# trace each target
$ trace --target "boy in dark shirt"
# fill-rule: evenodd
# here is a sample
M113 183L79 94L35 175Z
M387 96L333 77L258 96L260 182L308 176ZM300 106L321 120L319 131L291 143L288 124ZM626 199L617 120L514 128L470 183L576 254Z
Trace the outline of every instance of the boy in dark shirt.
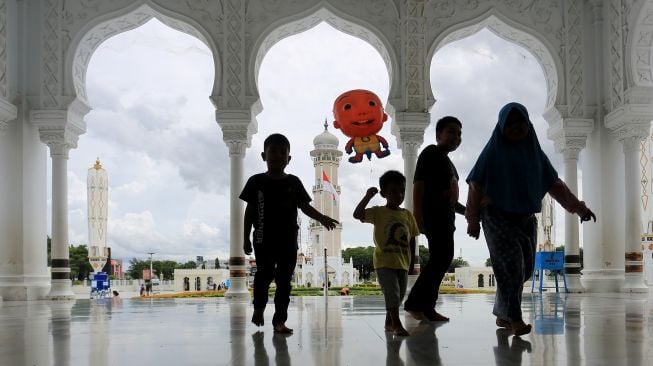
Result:
M453 235L455 230L455 213L464 214L465 207L458 202L458 174L447 154L456 150L461 142L462 123L455 117L448 116L440 119L436 124L436 145L429 145L419 155L414 176L413 197L413 213L421 233L427 236L429 251L429 260L423 267L404 305L404 309L414 317L419 320L427 319L431 321L448 321L449 319L435 311L435 307L441 282L452 261L454 253Z
M251 229L254 228L253 245L257 266L257 271L254 278L253 313L252 322L258 326L264 325L264 312L268 299L268 291L271 281L275 279L276 287L274 300L275 304L275 311L272 323L275 333L292 333L292 329L286 327L287 309L290 301L291 281L296 264L298 242L297 208L311 218L318 221L330 231L339 222L320 213L308 203L312 200L298 178L283 171L291 159L289 154L290 146L288 139L280 134L271 134L264 142L264 151L261 155L267 166L267 172L250 176L239 198L247 202L244 218L244 250L247 255L252 253Z

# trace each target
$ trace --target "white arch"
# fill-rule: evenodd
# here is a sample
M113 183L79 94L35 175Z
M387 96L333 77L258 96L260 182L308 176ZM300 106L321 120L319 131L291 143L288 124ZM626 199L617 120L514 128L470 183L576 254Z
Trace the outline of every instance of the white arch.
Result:
M282 19L271 24L267 29L262 32L262 36L252 45L257 55L249 60L249 81L250 89L258 94L258 77L261 63L267 53L276 43L285 38L305 31L324 21L335 29L363 40L368 43L378 51L386 65L389 77L389 96L394 95L394 89L399 86L397 79L399 69L396 56L392 50L391 44L379 30L371 24L330 7L322 5L317 9L313 8L301 13L294 14L290 17Z
M501 38L516 44L528 50L538 61L542 68L547 86L547 97L545 109L555 105L563 83L559 82L558 70L562 70L559 59L553 56L552 47L546 42L544 37L539 36L535 30L525 29L515 23L508 20L491 11L481 16L466 22L460 22L441 33L429 49L427 57L428 70L436 52L447 44L471 36L485 27ZM433 91L432 86L427 89L429 93ZM429 98L435 98L431 94Z
M210 36L200 25L191 19L176 13L170 14L164 14L162 9L154 9L152 5L135 3L132 7L126 7L117 12L105 14L96 18L90 22L78 32L67 50L65 68L66 72L65 81L65 89L68 95L76 95L77 99L88 105L86 90L86 73L92 55L99 45L108 39L120 33L139 27L154 17L172 28L195 37L207 45L213 55L215 69L213 90L219 87L221 70L217 49Z
M638 14L637 19L631 36L630 47L630 76L635 86L644 86L653 87L653 0L646 0Z

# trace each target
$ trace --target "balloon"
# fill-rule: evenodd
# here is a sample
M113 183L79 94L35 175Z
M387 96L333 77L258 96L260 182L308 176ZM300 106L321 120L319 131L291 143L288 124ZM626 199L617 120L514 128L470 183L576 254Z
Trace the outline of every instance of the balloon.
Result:
M360 89L355 89L343 93L335 99L333 108L334 118L334 127L341 130L343 134L351 138L345 146L345 151L349 154L355 151L355 155L349 158L350 163L357 163L361 162L364 154L370 160L373 152L378 158L384 158L390 154L387 141L382 136L376 135L381 129L384 122L387 121L388 117L383 108L381 101L377 95L371 91ZM385 150L381 150L382 145Z

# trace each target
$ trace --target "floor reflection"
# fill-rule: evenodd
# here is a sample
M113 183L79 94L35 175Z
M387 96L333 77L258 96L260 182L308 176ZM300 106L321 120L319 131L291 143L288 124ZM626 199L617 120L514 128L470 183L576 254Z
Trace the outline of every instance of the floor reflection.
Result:
M0 302L0 365L117 365L121 364L196 365L413 365L648 365L653 364L653 323L649 320L653 312L651 295L608 294L551 294L524 295L524 317L535 326L533 333L520 337L513 337L509 331L497 330L492 315L493 295L443 295L437 307L452 320L446 323L418 322L405 317L405 325L412 336L397 337L383 330L385 312L383 297L316 297L292 298L287 325L296 330L290 337L274 333L270 321L262 328L249 323L253 306L248 302L232 302L225 299L144 300L138 299L101 299L66 302ZM273 306L266 310L266 320L272 320Z

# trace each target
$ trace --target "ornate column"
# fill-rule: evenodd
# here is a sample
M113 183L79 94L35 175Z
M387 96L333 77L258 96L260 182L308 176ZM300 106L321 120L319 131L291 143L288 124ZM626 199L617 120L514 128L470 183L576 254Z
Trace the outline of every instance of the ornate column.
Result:
M430 114L426 112L397 112L394 117L393 133L396 135L398 144L402 151L402 155L404 162L404 174L406 178L406 188L404 206L412 212L413 208L413 182L418 151L424 139L424 132L430 121ZM416 280L420 270L420 265L416 259L415 274L409 275L409 288L413 285ZM419 242L416 245L414 256L419 259Z
M8 127L9 122L17 118L17 110L15 106L7 101L4 97L0 96L0 136L4 135L9 126Z
M52 299L75 299L71 287L69 256L68 225L67 173L68 154L70 149L76 147L76 139L66 138L65 129L40 130L41 139L49 148L52 161L52 225L51 260L51 289L48 297Z
M424 140L424 132L430 121L430 113L426 112L396 112L394 118L393 132L397 139L397 143L402 151L402 157L404 161L404 174L407 180L404 206L408 209L412 211L413 207L412 197L413 193L413 181L418 154L418 150Z
M611 129L623 147L624 158L625 190L624 194L625 232L625 276L622 291L627 292L648 292L648 288L644 282L643 265L643 254L641 242L641 235L643 231L643 223L639 200L640 177L639 164L641 142L648 137L650 122L653 118L653 104L634 104L629 103L615 109L605 117L606 127ZM639 101L637 90L630 90L626 92L626 100Z
M640 145L641 141L647 137L648 131L643 127L618 131L618 139L623 145L625 168L625 266L625 281L622 289L626 292L647 292L648 288L644 282L643 271L643 252L641 246L642 222L641 212L639 206L639 161Z
M564 106L556 106L546 111L543 116L549 124L548 137L554 141L557 153L563 153L564 161L564 181L574 194L578 196L578 160L580 152L585 148L587 136L594 128L593 120L588 118L568 117L562 117L568 114L568 108ZM581 283L581 270L579 232L579 220L577 215L565 211L565 237L564 241L565 255L565 269L568 291L578 293L586 291Z
M69 253L68 226L67 168L68 154L71 148L76 148L79 135L85 132L85 124L83 120L84 115L90 110L88 106L82 102L76 100L65 110L34 110L30 112L30 121L38 127L41 141L49 147L52 164L52 230L51 253L51 288L47 298L55 300L66 300L75 298L71 287Z
M250 144L250 134L248 129L251 121L251 110L226 110L216 112L217 120L223 131L223 139L229 149L230 163L230 256L229 260L230 278L230 286L226 294L227 298L248 300L250 296L247 285L247 266L245 254L243 249L244 231L244 205L239 196L244 184L243 165L246 149Z

